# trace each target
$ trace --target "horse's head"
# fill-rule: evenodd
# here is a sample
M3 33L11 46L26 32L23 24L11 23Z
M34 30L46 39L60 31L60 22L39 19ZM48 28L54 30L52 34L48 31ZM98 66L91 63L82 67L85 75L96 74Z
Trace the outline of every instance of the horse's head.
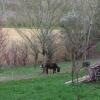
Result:
M40 67L41 68L47 67L49 65L45 64L41 64Z
M60 67L57 67L57 72L60 72Z
M41 63L40 68L43 68L43 64L42 65Z

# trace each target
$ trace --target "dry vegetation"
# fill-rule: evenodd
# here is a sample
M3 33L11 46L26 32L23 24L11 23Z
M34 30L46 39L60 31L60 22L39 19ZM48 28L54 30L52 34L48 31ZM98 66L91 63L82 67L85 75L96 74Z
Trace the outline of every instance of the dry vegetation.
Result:
M28 42L24 40L20 34L20 32L25 33L27 35L29 36L27 37L32 37L30 36L34 34L32 33L36 34L37 33L35 29L30 29L26 28L28 29L22 28L16 28L18 29L14 28L3 28L3 30L7 32L9 39L8 38L9 41L7 45L8 45L8 53L13 51L10 50L15 47L12 46L15 46L17 50L18 48L21 49L22 52L22 49L18 47L23 47L21 46L19 45L24 45L24 41L26 43ZM64 56L65 56L63 52L64 52L64 50L63 46L61 46L61 49L60 47L56 53L55 52L55 57L58 57L56 59L58 60L62 58L64 58ZM58 35L55 37L59 37L59 38L56 42L61 45L62 45L62 44L60 38L60 34L59 30L55 30L53 31L55 35L56 34ZM28 55L30 60L30 64L32 62L34 62L34 54L31 53L31 55L29 51L29 55ZM38 62L41 62L42 60L42 56L40 52L39 57L38 61L39 60ZM14 51L12 52L18 52L16 51L12 50ZM30 50L32 49L29 47L27 47L31 49ZM35 36L34 39L36 39ZM24 51L24 48L23 49ZM61 52L63 53L60 53Z

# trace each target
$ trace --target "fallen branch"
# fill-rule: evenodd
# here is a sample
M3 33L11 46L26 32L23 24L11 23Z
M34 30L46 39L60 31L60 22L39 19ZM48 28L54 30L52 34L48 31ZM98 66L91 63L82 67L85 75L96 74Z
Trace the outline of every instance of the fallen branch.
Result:
M80 78L78 78L78 81L79 83L84 82L90 82L91 80L90 76L89 75L85 75L87 76L84 76ZM71 81L67 81L69 82L65 82L65 84L69 84L73 82ZM75 79L74 82L75 84L77 81L77 79Z

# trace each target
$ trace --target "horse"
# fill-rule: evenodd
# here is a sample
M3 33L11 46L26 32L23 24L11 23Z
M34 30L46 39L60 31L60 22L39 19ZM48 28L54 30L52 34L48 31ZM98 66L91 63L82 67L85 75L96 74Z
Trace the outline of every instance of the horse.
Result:
M60 67L55 63L46 63L43 67L43 63L41 66L43 69L43 71L44 69L47 75L50 68L50 71L52 69L53 70L53 74L57 72L60 72Z

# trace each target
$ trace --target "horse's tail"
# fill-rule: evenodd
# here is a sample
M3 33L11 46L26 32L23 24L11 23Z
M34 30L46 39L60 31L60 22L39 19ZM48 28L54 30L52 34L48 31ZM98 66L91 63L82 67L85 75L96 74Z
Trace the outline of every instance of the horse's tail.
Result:
M60 67L57 67L57 72L60 72Z

